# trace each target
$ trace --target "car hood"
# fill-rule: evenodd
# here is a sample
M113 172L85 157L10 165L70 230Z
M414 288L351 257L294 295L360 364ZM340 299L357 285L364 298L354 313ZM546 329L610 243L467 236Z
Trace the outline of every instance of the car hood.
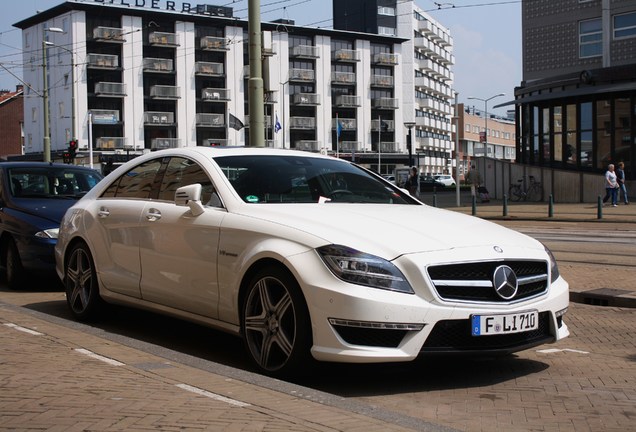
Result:
M74 199L52 198L48 199L28 198L15 198L11 206L13 211L17 211L41 218L52 222L59 225L67 209L69 208L78 201Z
M456 212L423 205L390 205L325 203L327 204L297 204L291 205L279 204L247 205L246 210L249 216L264 220L308 233L323 240L327 244L340 244L388 259L392 259L404 254L483 246L507 246L524 247L543 250L543 246L537 241L528 236L484 220Z

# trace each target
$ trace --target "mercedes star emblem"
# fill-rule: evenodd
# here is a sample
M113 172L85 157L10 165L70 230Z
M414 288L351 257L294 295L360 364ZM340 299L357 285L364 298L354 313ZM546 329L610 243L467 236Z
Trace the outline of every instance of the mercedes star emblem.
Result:
M501 265L494 270L493 277L493 283L495 290L500 297L505 300L509 300L515 297L518 289L518 282L516 274L509 266Z

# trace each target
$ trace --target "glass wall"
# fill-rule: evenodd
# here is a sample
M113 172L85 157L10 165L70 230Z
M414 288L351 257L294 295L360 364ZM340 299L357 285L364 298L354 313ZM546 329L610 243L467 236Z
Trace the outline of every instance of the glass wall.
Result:
M636 155L636 92L616 94L605 94L592 98L592 96L569 100L560 98L534 103L522 104L517 108L519 133L517 140L517 162L533 165L550 166L554 168L599 172L605 172L609 163L624 162L628 179L636 179L636 175L634 171Z

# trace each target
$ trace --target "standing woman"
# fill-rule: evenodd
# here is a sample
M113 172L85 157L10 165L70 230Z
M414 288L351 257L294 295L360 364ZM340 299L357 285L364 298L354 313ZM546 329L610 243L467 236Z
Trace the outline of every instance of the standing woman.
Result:
M606 203L611 196L613 208L617 206L618 185L617 180L617 176L614 170L614 165L609 163L607 172L605 174L605 182L606 194L603 199L603 203Z
M617 178L617 182L619 187L619 191L621 192L623 196L623 200L625 205L629 204L628 199L625 181L624 163L622 161L618 163L618 165L616 171Z

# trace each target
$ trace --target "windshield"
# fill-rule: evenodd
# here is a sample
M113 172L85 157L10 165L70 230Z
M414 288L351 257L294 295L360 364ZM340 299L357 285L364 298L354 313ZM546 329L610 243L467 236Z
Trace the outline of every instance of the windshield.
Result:
M12 196L18 198L80 198L101 180L101 175L95 171L81 170L72 168L48 166L49 167L24 167L10 168L8 171L8 177L10 181L10 188Z
M362 168L342 160L310 157L267 155L246 155L244 156L219 156L214 159L231 183L240 197L247 203L306 203L329 202L408 204L417 203L409 195L383 180L378 176Z

